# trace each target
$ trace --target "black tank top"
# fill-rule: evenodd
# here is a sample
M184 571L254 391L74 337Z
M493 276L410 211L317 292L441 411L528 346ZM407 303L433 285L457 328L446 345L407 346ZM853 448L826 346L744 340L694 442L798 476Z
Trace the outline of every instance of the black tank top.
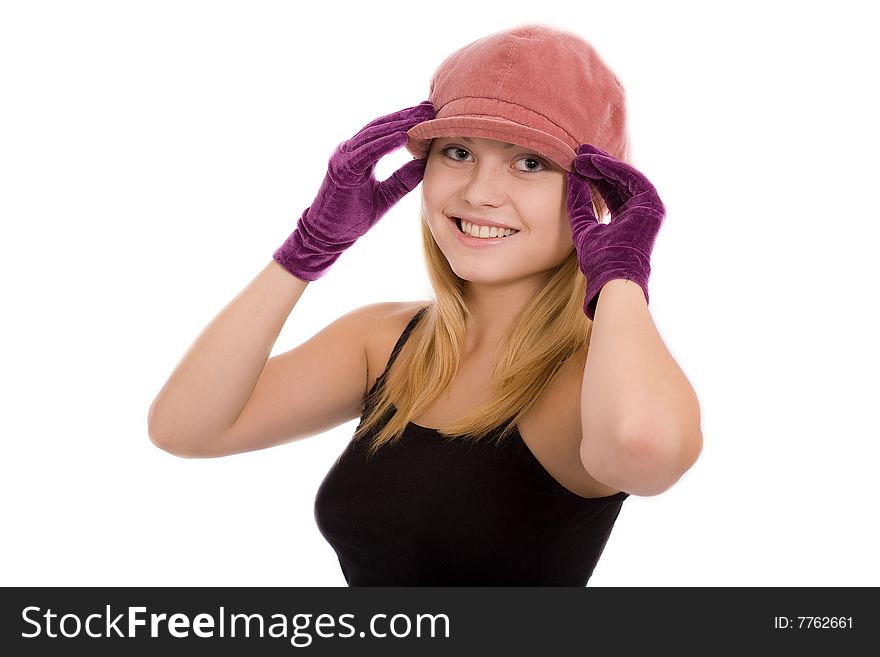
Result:
M349 443L320 484L315 501L315 520L320 531L336 553L348 586L585 586L605 546L627 493L597 498L584 498L566 489L547 472L515 430L497 448L490 436L478 443L458 438L447 442L436 430L409 423L399 442L385 445L367 462L366 446L373 432ZM394 346L386 368L369 393L367 404L386 377L403 344L427 307L414 316Z

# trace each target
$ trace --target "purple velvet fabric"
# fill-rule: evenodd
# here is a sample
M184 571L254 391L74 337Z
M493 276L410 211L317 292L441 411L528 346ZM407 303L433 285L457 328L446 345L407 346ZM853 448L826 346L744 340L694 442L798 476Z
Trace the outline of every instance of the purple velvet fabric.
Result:
M593 321L600 291L606 283L614 279L626 279L636 281L644 292L646 304L649 300L648 283L650 272L650 257L657 235L665 217L665 208L655 188L641 172L588 143L578 148L572 171L568 175L567 205L579 266L587 281L584 310L589 319ZM608 224L599 223L592 206L589 184L594 185L610 209L611 219Z
M418 105L379 118L368 124L350 139L338 145L329 161L328 171L314 201L302 214L293 233L274 253L273 257L286 271L303 280L313 281L323 276L344 251L363 235L404 196L415 188L422 180L426 164L426 159L413 160L404 165L384 181L378 182L374 174L374 165L385 155L405 145L408 131L413 125L435 118L435 110L429 100Z

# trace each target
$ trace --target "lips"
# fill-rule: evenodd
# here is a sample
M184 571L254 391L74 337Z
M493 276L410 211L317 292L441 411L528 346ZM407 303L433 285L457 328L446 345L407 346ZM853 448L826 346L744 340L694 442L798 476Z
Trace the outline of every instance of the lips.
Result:
M506 237L501 236L480 238L463 232L460 228L460 221L450 217L451 229L454 233L457 241L468 248L473 248L480 250L487 248L493 248L501 244L508 244L515 240L519 234L519 230Z

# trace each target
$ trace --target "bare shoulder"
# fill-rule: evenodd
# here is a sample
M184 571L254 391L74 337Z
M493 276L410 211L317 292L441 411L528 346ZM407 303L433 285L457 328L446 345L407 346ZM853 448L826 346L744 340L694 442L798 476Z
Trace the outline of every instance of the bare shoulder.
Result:
M395 332L399 326L401 332L415 314L423 307L432 303L429 301L395 301L391 302L378 302L366 305L358 309L365 321L361 323L361 328L368 330L365 336L368 345L376 337Z

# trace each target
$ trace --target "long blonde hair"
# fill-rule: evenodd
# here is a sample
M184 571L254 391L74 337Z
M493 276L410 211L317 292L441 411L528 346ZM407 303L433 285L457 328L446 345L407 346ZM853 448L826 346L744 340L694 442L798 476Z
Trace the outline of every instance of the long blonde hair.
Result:
M451 425L438 429L442 437L481 440L502 424L504 428L497 435L497 443L507 438L523 415L534 405L554 376L568 359L583 350L579 367L583 369L593 324L583 312L586 284L573 250L562 262L551 270L548 282L526 305L503 334L489 385L497 391L494 397ZM355 441L363 437L395 410L370 443L369 454L373 455L384 445L400 439L409 422L426 411L452 383L457 372L465 342L466 323L469 313L463 294L464 281L456 275L431 234L422 205L420 213L422 243L429 278L434 292L432 300L420 319L421 330L412 332L413 348L404 359L402 350L383 383L365 403L366 413L354 434ZM591 185L594 213L603 219L608 208Z

